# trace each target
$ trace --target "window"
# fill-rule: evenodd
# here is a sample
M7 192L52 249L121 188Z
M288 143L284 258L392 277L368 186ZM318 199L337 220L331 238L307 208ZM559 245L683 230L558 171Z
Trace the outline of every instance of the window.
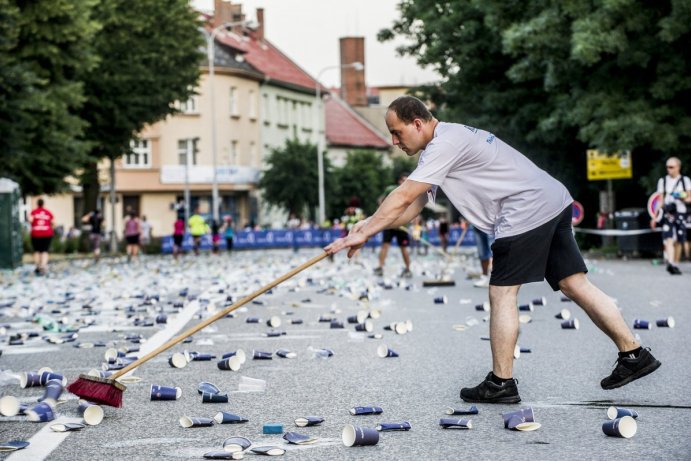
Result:
M144 139L139 140L132 140L130 143L131 152L125 155L123 165L127 168L151 168L151 145L150 140Z
M236 87L230 87L229 100L229 105L230 115L234 117L239 117L238 100L238 91Z
M277 104L278 112L277 125L284 127L288 127L288 100L285 98L277 96Z
M271 113L270 98L268 94L263 94L263 114L264 122L266 125L270 125Z
M238 141L236 140L232 140L231 142L230 155L230 164L233 165L237 165L238 163Z
M188 156L189 154L190 165L196 165L198 160L198 148L199 138L194 138L190 139L180 139L178 142L178 149L179 165L187 165Z
M249 93L249 117L254 120L257 116L257 104L255 92L254 90L250 90Z
M178 102L177 107L182 113L187 114L198 114L197 100L197 96L191 96L187 101L183 102Z
M314 114L312 108L312 104L308 103L303 103L302 106L304 116L303 117L303 130L311 130L313 124Z

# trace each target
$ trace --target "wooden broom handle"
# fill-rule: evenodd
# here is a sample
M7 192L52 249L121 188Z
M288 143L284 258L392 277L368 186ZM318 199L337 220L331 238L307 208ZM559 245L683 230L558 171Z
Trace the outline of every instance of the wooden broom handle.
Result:
M324 252L290 271L224 309L177 336L171 339L153 351L138 359L112 375L108 379L114 380L122 376L131 370L137 367L182 341L186 338L196 333L231 312L251 301L286 280L292 277L327 257L329 254Z

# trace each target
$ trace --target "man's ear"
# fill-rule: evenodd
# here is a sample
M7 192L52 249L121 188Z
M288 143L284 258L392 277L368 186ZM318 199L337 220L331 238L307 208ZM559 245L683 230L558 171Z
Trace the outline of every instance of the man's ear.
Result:
M421 131L423 126L423 122L421 119L417 118L413 120L413 123L417 130L417 131Z

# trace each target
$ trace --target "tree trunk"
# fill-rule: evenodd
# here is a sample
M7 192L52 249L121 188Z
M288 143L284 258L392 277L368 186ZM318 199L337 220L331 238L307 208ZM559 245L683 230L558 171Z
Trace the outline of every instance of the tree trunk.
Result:
M99 193L100 195L100 187L98 175L98 163L96 159L88 161L90 162L85 165L80 180L81 180L83 200L83 206L82 215L94 210L97 208Z

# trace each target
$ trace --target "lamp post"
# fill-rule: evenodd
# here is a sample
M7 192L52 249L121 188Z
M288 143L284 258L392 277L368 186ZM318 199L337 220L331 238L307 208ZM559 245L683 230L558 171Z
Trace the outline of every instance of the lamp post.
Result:
M325 220L325 199L324 176L324 161L323 156L325 136L320 136L321 122L320 112L321 92L321 85L320 80L323 73L329 70L335 69L352 68L358 71L364 69L364 65L359 62L355 62L347 64L328 66L320 70L317 76L316 83L315 114L315 130L318 159L318 184L319 206L318 225L321 225Z
M215 71L214 54L215 36L222 30L226 30L238 25L242 25L248 29L252 29L256 28L254 21L236 21L234 22L227 22L213 28L207 37L207 55L209 74L209 92L211 99L210 107L211 113L211 138L212 160L213 171L212 182L212 213L214 221L219 222L219 191L217 171L217 155L216 132L215 93L214 92L214 81Z

